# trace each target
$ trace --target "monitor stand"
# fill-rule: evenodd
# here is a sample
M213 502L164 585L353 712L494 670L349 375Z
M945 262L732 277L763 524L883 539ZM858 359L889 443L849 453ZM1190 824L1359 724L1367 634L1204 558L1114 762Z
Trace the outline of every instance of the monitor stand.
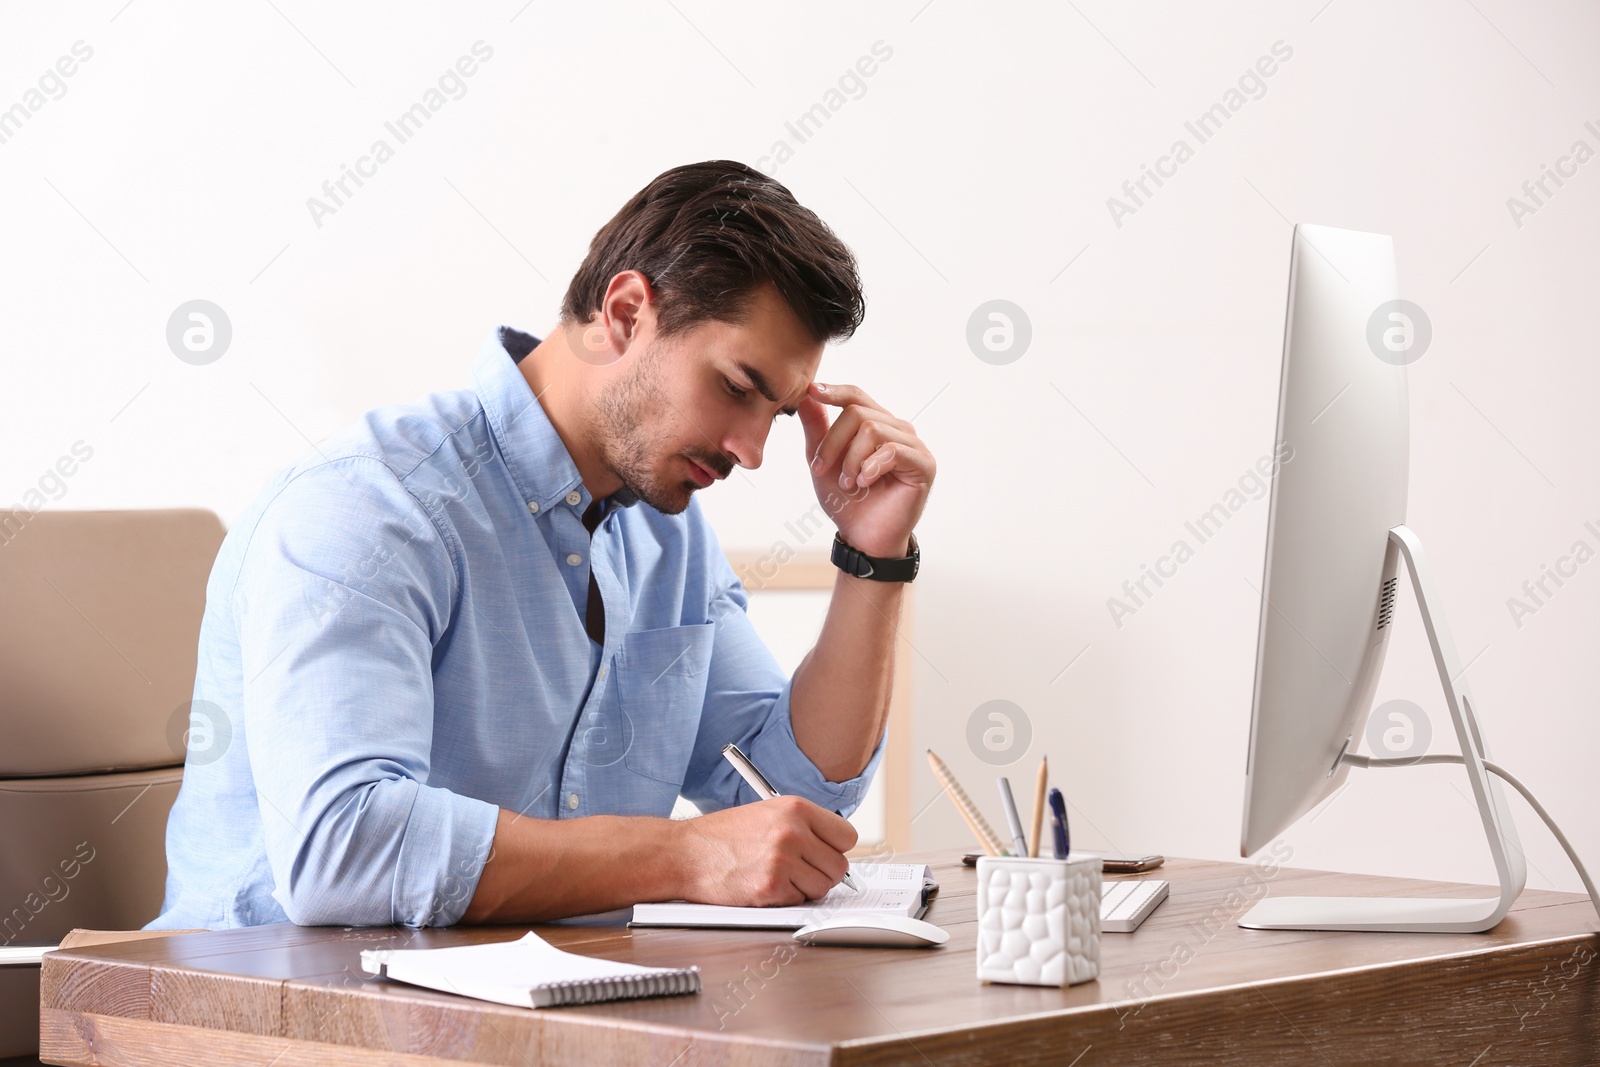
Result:
M1503 919L1526 882L1525 858L1499 782L1491 777L1482 762L1490 757L1444 616L1438 594L1419 539L1407 526L1399 525L1389 531L1383 574L1385 584L1396 575L1399 557L1404 555L1458 741L1498 877L1499 896L1474 898L1345 897L1270 897L1258 903L1238 923L1244 928L1405 932L1477 932L1491 929ZM1338 762L1354 764L1347 745Z

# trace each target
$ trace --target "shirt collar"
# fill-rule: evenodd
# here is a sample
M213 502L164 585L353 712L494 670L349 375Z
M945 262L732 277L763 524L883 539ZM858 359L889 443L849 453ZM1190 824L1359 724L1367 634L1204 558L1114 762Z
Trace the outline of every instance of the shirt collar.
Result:
M537 513L564 503L575 507L580 517L593 499L566 447L517 365L541 340L504 324L488 334L472 364L471 380L512 479L525 502ZM639 498L624 486L607 498L607 507L629 507ZM575 506L567 499L574 491L580 495Z

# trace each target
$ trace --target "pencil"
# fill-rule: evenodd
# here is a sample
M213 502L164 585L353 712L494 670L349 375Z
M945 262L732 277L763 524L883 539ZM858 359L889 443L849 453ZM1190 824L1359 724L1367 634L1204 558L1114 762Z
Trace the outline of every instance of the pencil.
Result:
M989 855L1000 855L1004 850L994 831L940 758L929 749L927 753L932 769L979 843Z
M1033 812L1028 856L1037 858L1040 853L1041 832L1048 780L1047 757L1042 756L1037 778L1036 799Z

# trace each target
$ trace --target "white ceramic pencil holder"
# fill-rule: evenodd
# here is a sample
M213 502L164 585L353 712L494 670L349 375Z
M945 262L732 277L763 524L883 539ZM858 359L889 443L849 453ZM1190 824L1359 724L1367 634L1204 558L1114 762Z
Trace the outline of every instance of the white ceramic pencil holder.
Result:
M1100 911L1103 866L1099 856L1067 859L981 856L977 862L977 978L989 982L1063 987L1097 978L1100 970Z

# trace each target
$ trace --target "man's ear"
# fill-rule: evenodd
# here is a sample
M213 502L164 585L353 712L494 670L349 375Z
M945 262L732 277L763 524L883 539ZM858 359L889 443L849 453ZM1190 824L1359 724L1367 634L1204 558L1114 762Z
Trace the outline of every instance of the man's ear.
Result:
M607 343L620 357L642 338L653 335L656 322L656 305L654 292L648 280L638 271L630 270L619 273L612 278L602 302L599 321L593 325L604 329Z

